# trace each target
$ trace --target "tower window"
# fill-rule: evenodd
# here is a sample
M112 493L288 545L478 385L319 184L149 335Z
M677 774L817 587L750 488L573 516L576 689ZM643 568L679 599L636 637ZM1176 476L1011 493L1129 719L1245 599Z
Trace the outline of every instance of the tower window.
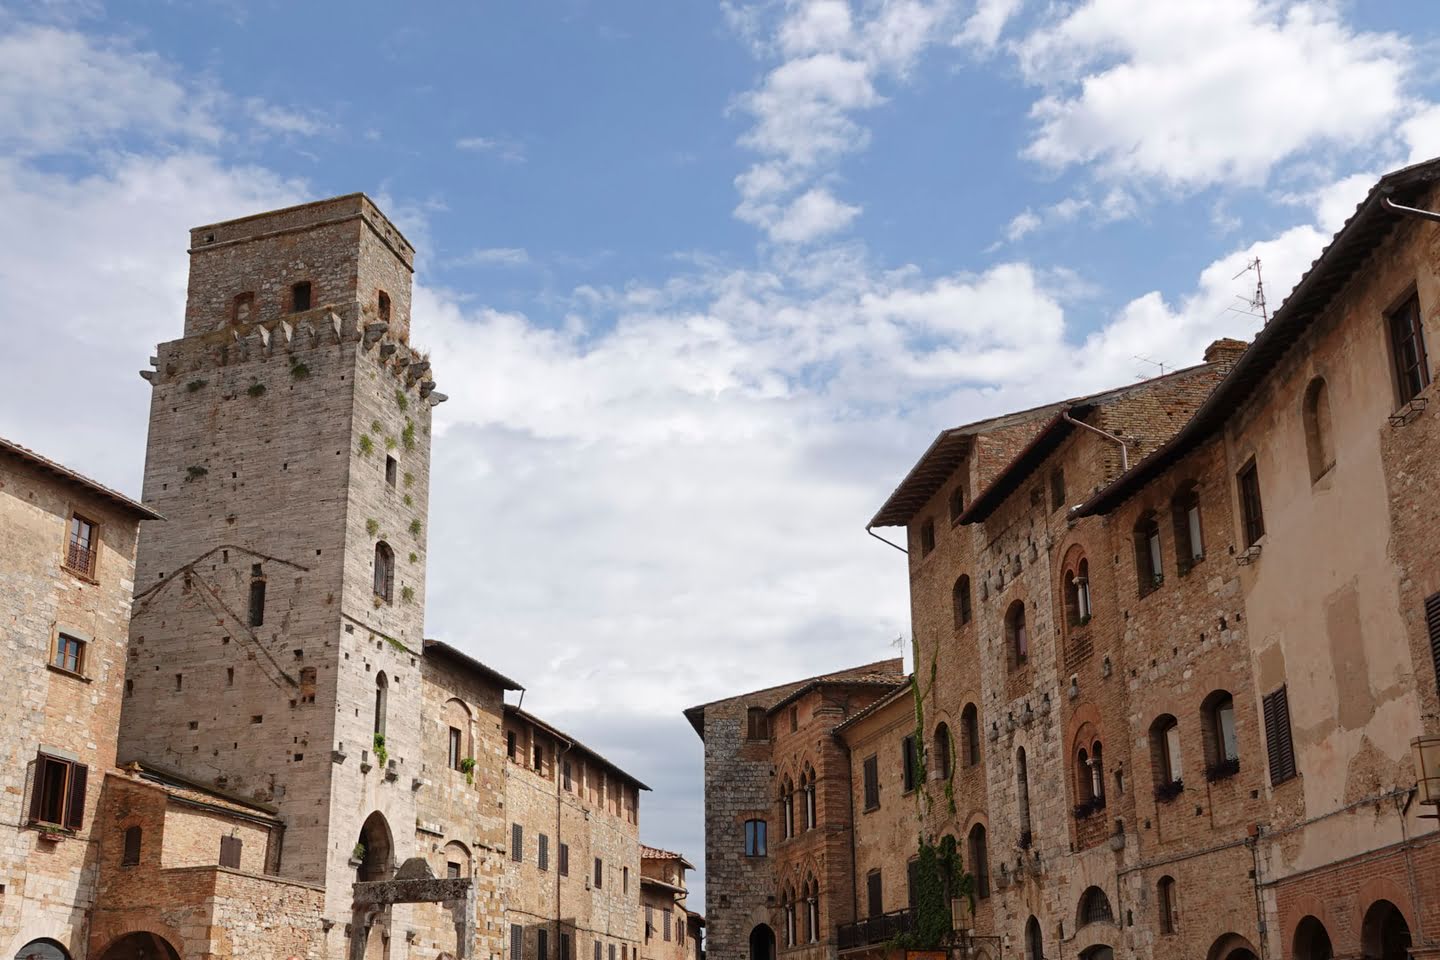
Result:
M1408 403L1429 384L1430 378L1426 354L1418 297L1413 294L1402 306L1387 317L1389 336L1398 398L1401 405Z
M394 456L386 456L385 475L386 483L392 488L396 486L398 469L398 462Z
M312 284L308 281L300 281L291 286L291 296L292 312L302 312L311 309L312 303Z
M254 315L254 294L252 290L236 295L232 303L232 322L238 324L252 322Z
M376 678L375 705L373 723L373 733L378 737L383 737L386 730L386 718L388 703L388 678L382 670Z
M393 596L394 564L394 556L393 551L387 543L380 541L375 546L373 587L375 599L391 604Z
M249 601L249 626L256 627L263 625L266 595L266 581L262 579L252 579Z
M391 317L391 302L389 294L382 290L377 294L377 311L379 320L388 323Z
M125 829L122 858L122 866L130 866L139 865L141 853L142 827L132 826Z

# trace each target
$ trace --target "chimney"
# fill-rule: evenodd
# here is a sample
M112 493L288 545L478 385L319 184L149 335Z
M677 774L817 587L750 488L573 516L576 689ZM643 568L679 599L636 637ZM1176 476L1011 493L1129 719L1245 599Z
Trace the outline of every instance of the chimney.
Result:
M1217 363L1228 367L1233 365L1250 345L1246 341L1228 338L1222 338L1211 343L1204 351L1204 362L1209 363Z

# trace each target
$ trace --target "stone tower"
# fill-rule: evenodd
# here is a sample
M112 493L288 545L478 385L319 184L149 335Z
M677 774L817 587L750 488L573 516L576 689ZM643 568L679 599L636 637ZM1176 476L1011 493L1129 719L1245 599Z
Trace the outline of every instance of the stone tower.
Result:
M379 878L412 852L420 771L421 680L431 406L439 401L426 358L408 345L413 248L367 197L355 194L194 229L184 337L161 345L144 375L153 386L144 486L144 501L166 518L142 527L119 756L229 794L272 805L287 824L281 849L268 851L272 873L327 887L327 917L348 918L352 880Z

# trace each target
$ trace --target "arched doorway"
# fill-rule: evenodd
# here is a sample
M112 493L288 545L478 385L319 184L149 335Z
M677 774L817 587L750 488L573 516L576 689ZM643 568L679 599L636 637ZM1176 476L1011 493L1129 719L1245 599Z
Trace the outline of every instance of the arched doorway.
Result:
M125 935L110 944L101 956L101 960L180 960L178 952L165 938L147 931L140 931Z
M1408 925L1401 911L1390 900L1378 900L1366 912L1362 927L1362 939L1363 953L1366 960L1408 960L1411 937Z
M1115 960L1115 956L1112 948L1106 945L1097 945L1084 950L1080 955L1080 960Z
M1045 960L1042 934L1039 921L1032 915L1028 920L1025 929L1025 955L1024 960Z
M70 954L61 944L54 940L45 938L32 941L21 948L15 956L15 960L71 960Z
M1313 916L1305 916L1296 929L1293 947L1294 960L1333 960L1333 950L1329 936L1323 924Z
M354 859L359 862L356 871L356 882L387 880L392 878L395 869L392 836L384 815L377 811L371 814L364 823L354 853Z
M775 939L774 932L768 924L759 924L752 929L749 940L749 960L775 960Z
M1231 932L1217 939L1206 955L1206 960L1258 960L1257 953L1249 940L1239 934Z

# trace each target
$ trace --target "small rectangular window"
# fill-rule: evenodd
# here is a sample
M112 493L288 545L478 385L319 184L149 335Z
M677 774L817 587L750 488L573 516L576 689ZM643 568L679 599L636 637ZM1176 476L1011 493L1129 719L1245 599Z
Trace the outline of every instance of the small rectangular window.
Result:
M1245 544L1247 548L1255 544L1264 534L1265 530L1256 462L1253 458L1240 472L1237 479L1240 499Z
M792 705L789 710L790 731L793 733L798 731L798 705Z
M603 886L603 861L598 857L594 859L593 885L595 889L601 889Z
M58 668L74 674L82 673L84 662L85 642L68 634L61 633L57 635L54 655L52 663Z
M1064 506L1066 501L1066 492L1063 468L1058 467L1051 472L1050 477L1051 509L1057 510Z
M878 759L875 755L865 759L863 763L864 809L869 810L877 808L880 804L880 795L878 775Z
M879 869L868 872L866 880L867 886L867 898L868 916L877 917L883 914L882 887L882 875Z
M560 947L560 960L572 960L573 956L572 949L572 941L570 933L562 931L560 935L559 943Z
M744 849L746 857L763 857L767 855L767 821L760 819L752 819L746 821L744 825Z
M312 291L312 284L308 281L302 281L292 285L292 312L302 312L311 309Z
M511 859L515 862L523 862L523 826L517 823L512 825L511 846Z
M762 707L748 707L747 712L747 739L754 741L769 740L769 727L767 711Z
M263 626L264 618L266 594L266 583L263 579L252 580L250 589L249 606L249 626L254 627Z
M917 906L919 889L919 859L910 859L907 864L907 903L912 909Z
M622 867L622 893L628 893L629 869L627 865L626 867Z
M1388 316L1387 323L1399 404L1403 406L1415 398L1430 382L1418 296L1412 294L1402 305Z
M139 864L141 855L142 828L138 826L131 826L125 830L121 866L134 866Z
M506 732L506 742L508 759L512 762L517 761L518 751L517 734L513 729Z
M1263 698L1263 714L1266 731L1269 769L1272 785L1277 785L1293 778L1297 775L1288 707L1287 687L1283 686Z
M462 734L460 730L454 727L448 727L448 762L450 769L458 771L461 769L462 755Z
M559 844L558 857L558 871L561 876L569 876L569 846L563 842Z
M221 836L219 866L240 870L243 842L241 838L233 836Z
M934 521L931 519L927 519L922 522L919 532L920 550L922 557L927 555L935 549L936 543Z
M543 927L537 929L537 956L538 960L549 960L549 931Z
M915 737L907 736L902 739L902 773L904 790L908 792L915 788L917 777L917 762Z
M446 865L446 875L448 879L457 879L461 878L461 866L458 862L448 861Z
M533 746L533 769L537 772L543 771L544 757L544 749L542 744L536 742Z
M398 462L394 456L387 455L385 467L385 480L389 487L395 487L397 482L398 468Z
M567 791L573 791L572 766L571 761L567 760L562 761L562 786Z

